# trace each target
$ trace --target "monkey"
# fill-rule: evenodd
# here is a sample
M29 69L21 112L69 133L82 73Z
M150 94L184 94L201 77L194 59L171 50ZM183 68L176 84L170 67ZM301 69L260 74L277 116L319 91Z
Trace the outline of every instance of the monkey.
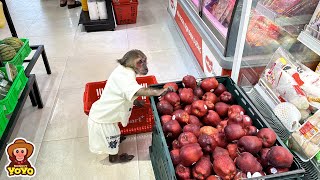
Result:
M108 154L107 158L101 162L105 165L107 160L111 163L122 163L131 161L134 157L134 155L130 155L126 153L118 154L119 150L119 145L125 138L121 134L118 123L121 123L123 127L127 126L133 105L143 106L145 101L137 100L137 96L162 96L169 92L173 91L173 87L161 88L156 88L144 87L138 84L136 80L136 75L147 75L149 70L146 55L140 50L133 49L127 52L122 58L117 60L118 64L109 77L101 96L97 101L93 103L89 113L88 124L89 144L89 148L91 152L99 154Z

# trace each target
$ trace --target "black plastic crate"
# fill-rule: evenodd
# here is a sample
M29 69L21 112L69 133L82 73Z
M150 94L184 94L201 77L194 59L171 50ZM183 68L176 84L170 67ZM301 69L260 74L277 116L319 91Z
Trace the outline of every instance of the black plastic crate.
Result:
M156 179L161 180L165 179L168 180L176 180L175 171L171 159L167 143L163 133L159 115L155 105L159 102L158 97L151 97L151 103L154 115L155 121L155 127L153 128L152 143L151 147L149 148L150 152L150 155ZM253 125L259 129L267 127L271 128L264 118L252 103L247 95L234 82L231 78L227 77L216 77L219 83L223 83L229 92L234 96L236 103L243 107L246 111L246 114L251 117L253 121ZM301 179L304 175L305 171L300 165L294 156L294 161L291 167L289 172L288 172L260 177L255 179ZM277 140L275 144L287 148L277 135ZM159 88L163 87L164 83L163 84L153 85L151 87ZM182 82L178 81L177 83L179 87L182 87Z

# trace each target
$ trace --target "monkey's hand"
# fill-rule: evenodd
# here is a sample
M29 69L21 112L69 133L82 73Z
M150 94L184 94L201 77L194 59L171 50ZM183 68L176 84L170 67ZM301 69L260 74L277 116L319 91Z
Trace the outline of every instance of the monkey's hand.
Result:
M145 103L145 101L143 100L138 100L136 99L133 103L135 106L140 107L144 107Z
M160 90L162 91L160 95L161 96L163 96L169 92L174 92L174 88L170 86L162 89Z

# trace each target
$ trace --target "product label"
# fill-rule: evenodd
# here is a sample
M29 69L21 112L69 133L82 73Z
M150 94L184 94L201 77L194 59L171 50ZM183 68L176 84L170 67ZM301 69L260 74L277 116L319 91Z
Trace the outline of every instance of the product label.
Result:
M299 131L300 131L300 132L305 138L309 140L310 139L316 134L319 132L318 128L314 126L314 125L309 122L306 122L305 125L302 126Z
M188 17L180 5L181 4L177 4L177 9L175 19L178 25L181 30L184 37L192 50L192 51L201 67L204 71L203 65L202 54L202 39L200 35L197 31Z

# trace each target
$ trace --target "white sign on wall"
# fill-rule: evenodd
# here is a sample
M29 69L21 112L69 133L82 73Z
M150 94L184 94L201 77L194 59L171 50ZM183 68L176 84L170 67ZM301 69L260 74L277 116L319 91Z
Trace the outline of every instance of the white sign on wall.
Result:
M206 76L220 76L222 73L222 67L221 67L216 59L209 49L205 42L203 40L202 43L202 54L203 66L204 72Z
M177 0L168 0L168 7L170 11L172 16L175 17L177 9Z

